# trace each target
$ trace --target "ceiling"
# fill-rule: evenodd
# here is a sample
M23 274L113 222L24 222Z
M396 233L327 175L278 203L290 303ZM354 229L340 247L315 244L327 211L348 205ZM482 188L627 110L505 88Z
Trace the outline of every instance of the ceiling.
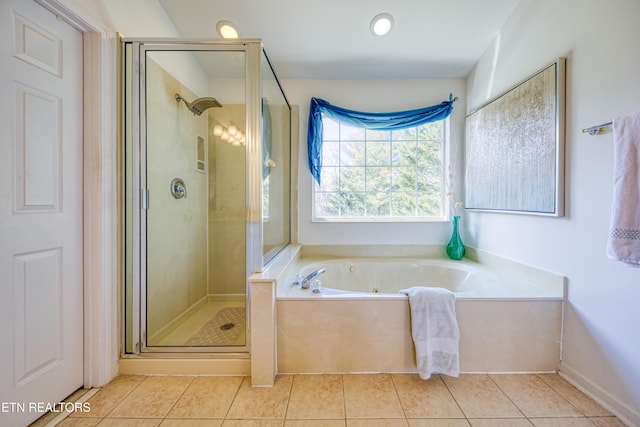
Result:
M521 0L283 0L158 0L183 38L218 38L215 28L217 20L228 20L236 24L242 38L261 38L280 79L401 79L424 78L465 78ZM375 36L369 31L370 20L382 11L393 15L395 23L390 33L384 36Z

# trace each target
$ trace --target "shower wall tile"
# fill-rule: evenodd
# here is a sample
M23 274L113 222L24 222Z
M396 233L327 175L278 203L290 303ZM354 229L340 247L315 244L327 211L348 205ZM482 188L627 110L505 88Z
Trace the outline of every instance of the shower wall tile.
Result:
M148 312L147 329L148 336L152 337L170 322L204 297L207 291L207 199L208 189L207 174L196 169L196 146L198 137L208 139L208 125L206 116L195 116L182 104L175 101L176 92L190 101L198 96L148 57L146 78L147 86L147 185L150 195L150 207L147 213L147 245L148 279L147 308ZM187 198L175 199L170 192L170 183L175 178L183 178L187 189ZM150 55L170 54L170 52L155 52ZM157 342L163 337L157 335Z
M230 144L213 134L214 127L219 124L227 128L232 122L241 130L245 129L245 119L246 109L244 104L226 104L221 108L209 110L209 147L208 154L209 172L208 183L209 187L208 224L209 241L208 258L210 271L208 285L208 295L224 296L231 295L239 296L245 294L247 273L246 262L247 181L246 174L246 146Z

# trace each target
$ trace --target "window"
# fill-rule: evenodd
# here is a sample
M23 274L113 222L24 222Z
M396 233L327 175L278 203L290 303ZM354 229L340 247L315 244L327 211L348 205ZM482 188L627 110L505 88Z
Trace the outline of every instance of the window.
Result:
M445 170L444 166L445 150L447 143L447 120L440 120L411 128L389 131L375 131L344 124L323 114L323 121L321 185L314 181L313 201L314 221L379 221L438 220L444 217Z

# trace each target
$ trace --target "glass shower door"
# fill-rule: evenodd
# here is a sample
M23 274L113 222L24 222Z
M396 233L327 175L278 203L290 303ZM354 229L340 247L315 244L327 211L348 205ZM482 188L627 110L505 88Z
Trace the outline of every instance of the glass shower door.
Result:
M204 351L212 347L236 350L246 345L246 279L248 275L246 264L246 216L247 208L245 68L245 51L196 51L146 50L144 57L144 82L141 93L145 101L141 110L144 115L143 180L146 191L143 224L146 241L146 279L142 291L142 351L165 351L178 347Z
M125 45L124 151L125 223L125 294L125 353L152 352L247 352L246 278L256 268L247 262L248 231L246 214L249 209L247 161L248 157L247 118L247 49L246 45L172 44L133 42Z
M290 242L291 109L259 40L208 41L169 39L125 40L123 44L123 200L123 353L128 356L143 353L233 353L244 358L249 350L247 303L247 279Z

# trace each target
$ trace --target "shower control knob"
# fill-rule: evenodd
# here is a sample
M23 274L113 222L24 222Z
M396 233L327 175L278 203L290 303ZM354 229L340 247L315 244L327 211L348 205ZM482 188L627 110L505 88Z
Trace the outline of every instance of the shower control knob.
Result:
M171 193L175 199L180 199L185 198L187 197L187 193L186 186L183 180L179 178L175 178L171 181L170 188Z

